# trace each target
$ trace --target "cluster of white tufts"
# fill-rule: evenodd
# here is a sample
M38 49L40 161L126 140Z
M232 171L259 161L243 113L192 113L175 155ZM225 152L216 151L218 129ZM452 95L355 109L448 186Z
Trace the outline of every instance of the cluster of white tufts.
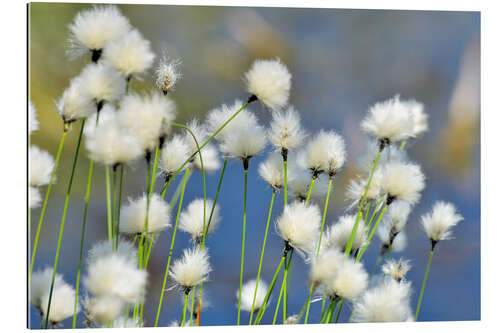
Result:
M254 279L247 282L242 286L241 293L241 310L249 312L253 311L252 310L252 303L253 305L253 310L254 312L259 310L263 304L268 290L268 284L261 279L260 278L257 285L257 280ZM239 290L236 290L236 298L240 297L239 296ZM255 296L255 302L254 299L254 294Z
M120 232L128 234L137 234L145 232L148 233L158 232L169 227L171 223L170 218L170 207L158 194L154 194L150 197L149 208L149 212L147 209L147 204L148 196L145 192L142 196L134 200L129 200L128 204L122 208L121 213Z
M213 210L213 212L209 225L209 220L213 204L213 200L209 199L206 199L206 205L204 210L204 199L194 199L180 215L179 229L184 231L190 234L193 240L194 240L198 243L202 241L203 234L206 229L206 235L212 233L217 227L221 219L220 214L220 207L216 204Z
M321 130L308 144L305 151L305 161L307 169L311 170L314 177L322 173L326 173L332 178L341 168L344 165L346 157L346 151L344 139L339 135L332 131L325 131Z
M302 201L306 200L308 195L311 184L312 177L309 171L304 168L296 162L294 162L289 164L288 175L288 185L292 193L297 200ZM328 181L320 175L317 179L312 189L310 199L315 201L322 202L324 201L327 192L328 186Z
M356 221L356 215L344 215L339 218L338 222L330 226L325 232L321 245L322 250L333 248L339 251L344 251L348 243ZM366 244L366 235L365 230L362 225L359 225L354 236L352 246L352 253L354 253L363 246Z
M342 258L338 258L335 261L334 273L322 284L324 292L331 298L342 297L349 300L352 300L359 296L368 286L368 274L365 270L362 263L358 262L351 258L346 258L344 255Z

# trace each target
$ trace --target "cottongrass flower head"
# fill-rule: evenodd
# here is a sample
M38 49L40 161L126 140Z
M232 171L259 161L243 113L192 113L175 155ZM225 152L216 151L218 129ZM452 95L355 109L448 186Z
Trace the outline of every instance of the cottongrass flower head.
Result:
M112 325L112 328L138 328L142 327L139 321L139 318L134 319L129 317L121 316L113 321Z
M386 203L389 204L395 200L404 200L413 205L420 199L420 193L425 186L425 176L422 172L420 166L417 164L401 162L390 162L384 165L381 182L383 190L387 193L387 199Z
M183 136L178 135L174 135L170 140L166 142L162 150L160 162L160 167L162 171L165 176L167 182L173 175L183 164L190 156L189 151L189 146L186 142Z
M94 99L97 104L97 110L99 111L103 103L107 102L109 103L113 103L119 100L125 93L125 89L126 83L123 77L121 77L117 70L106 64L99 63L97 64L92 63L87 65L86 65L79 76L82 85L92 99Z
M343 253L335 249L329 249L329 250L320 252L319 256L312 256L310 271L310 278L312 282L316 285L324 285L333 280L341 266L345 257Z
M304 131L301 127L301 121L299 113L291 106L285 111L278 111L272 114L272 118L268 132L269 139L272 144L283 156L286 160L286 155L289 150L299 147L302 143L306 135Z
M168 57L164 51L164 54L160 61L156 70L156 85L163 93L165 96L169 91L173 91L175 85L182 77L180 70L181 60L173 60Z
M125 34L121 39L114 41L105 47L103 51L103 60L108 64L115 68L122 76L128 80L134 75L139 75L147 71L153 63L155 56L151 49L150 41L144 38L138 30L134 29Z
M29 186L34 186L36 187L46 185L50 182L50 178L54 167L54 160L52 156L46 151L42 150L38 147L33 145L34 146L30 146L29 153Z
M337 223L330 226L326 231L321 245L326 249L333 248L338 250L344 252L346 247L349 242L350 237L354 226L356 221L356 214L352 215L345 215L340 217ZM359 249L366 243L366 237L363 226L361 224L357 229L354 238L352 246L352 252L353 254Z
M352 179L349 183L346 190L346 199L350 201L348 209L351 209L357 206L361 201L365 193L366 188L368 181L368 177L359 177L356 179ZM366 192L366 202L370 202L370 201L374 203L380 198L382 191L381 185L382 173L378 168L373 174L371 182Z
M208 252L206 248L186 248L183 253L183 257L175 261L172 266L170 273L172 277L179 286L183 288L186 293L190 291L191 288L207 280L208 276L212 269L210 265Z
M268 158L264 162L260 163L258 170L259 174L269 185L274 191L276 191L283 187L284 183L284 174L282 160L280 156L276 154L270 154Z
M75 297L75 289L67 283L62 283L54 287L52 294L48 319L52 323L52 327L53 326L67 318L71 317L74 313ZM45 318L47 313L50 294L49 290L41 299L41 313L43 313ZM77 303L77 312L80 310L79 306Z
M409 215L411 211L411 206L408 202L399 200L390 205L386 219L391 227L391 234L396 235L401 232L407 223Z
M70 34L70 49L68 53L75 58L80 56L87 52L92 51L92 61L97 62L101 55L103 48L110 43L123 37L130 29L130 24L128 20L120 11L116 6L109 5L107 6L95 6L91 9L80 11L75 17L73 21L69 26Z
M128 261L132 263L137 263L137 251L134 244L132 242L122 238L119 238L119 247L117 248L114 247L113 242L106 240L95 243L89 251L87 258L87 262L94 262L100 259L100 258L116 254Z
M275 110L282 108L287 104L290 92L291 84L291 75L288 69L278 58L274 60L255 60L250 69L245 75L245 80L247 91L255 96L270 109Z
M153 194L150 198L149 212L147 215L147 198L148 194L144 193L142 196L134 200L129 200L129 202L126 206L122 208L121 213L122 218L120 225L120 232L130 234L149 233L158 232L166 228L170 227L170 207L157 193ZM146 230L146 214L148 217Z
M294 248L300 252L310 252L316 244L316 240L319 234L319 230L321 222L321 215L319 207L313 204L307 204L300 202L294 202L285 207L282 214L276 222L277 231L280 237L285 241L286 245Z
M219 169L220 165L219 153L215 145L209 143L201 150L201 154L203 161L203 168L202 167L202 162L201 164L200 153L195 156L191 165L196 169L201 171L203 169L206 171L204 172L211 172Z
M368 114L363 120L360 127L366 132L377 138L379 142L379 149L381 150L386 146L409 138L414 136L413 125L413 117L408 104L400 100L399 95L397 95L393 98L382 102L379 102L374 105L368 110Z
M77 76L71 80L69 86L64 91L62 95L56 103L57 110L65 123L70 123L82 118L88 117L93 113L97 111L97 106L95 100L90 95L81 77Z
M233 104L229 105L225 104L211 110L208 114L206 120L207 129L212 133L214 133L221 128L224 123L233 115L242 108L243 104L242 100L236 100ZM257 119L254 113L253 113L247 108L238 113L238 115L225 125L215 137L216 140L223 143L231 133L239 131L248 127L251 127L257 124Z
M53 269L51 268L46 268L42 270L37 271L32 274L31 280L31 284L30 288L31 296L30 301L34 307L40 310L42 307L42 300L50 291L51 281L52 283ZM56 273L54 283L54 288L58 287L65 284L63 277L60 273Z
M258 124L253 124L255 125L244 128L237 131L231 131L226 140L221 143L220 148L221 151L229 156L229 157L241 159L244 163L247 162L265 148L267 141L264 128ZM248 165L244 167L247 169Z
M426 233L432 244L432 249L434 248L435 244L441 240L452 239L452 228L460 222L463 218L456 210L455 206L451 203L439 201L434 204L432 211L422 216L422 224Z
M203 237L204 229L206 229L207 235L213 232L216 228L221 220L220 213L220 207L216 204L214 208L212 218L210 222L210 225L208 224L212 206L214 201L210 199L206 199L205 214L205 220L204 217L204 207L203 209L204 199L194 199L180 215L179 229L189 233L194 241L200 243Z
M406 275L411 268L411 266L409 262L409 260L398 259L397 261L392 259L388 261L382 266L382 272L387 275L391 277L393 279L399 282L404 279L405 279Z
M31 186L29 186L28 191L28 205L29 209L39 208L37 207L39 207L42 200L41 192L35 187Z
M117 112L116 107L112 104L108 103L104 104L99 113L95 112L88 116L84 128L84 135L88 137L89 136L93 135L96 129L101 126L108 123L117 121Z
M294 163L289 164L288 177L288 185L295 198L300 201L306 200L309 190L311 183L311 176L309 171ZM326 195L328 188L328 182L320 175L317 180L311 192L311 199L316 200L323 200Z
M368 286L369 275L365 270L362 263L357 262L353 259L344 257L344 259L340 265L337 272L332 280L329 281L325 286L327 295L331 297L341 297L352 300L361 294Z
M119 319L123 314L125 310L126 302L118 296L112 295L105 295L97 297L86 297L83 302L86 314L86 318L88 322L93 322L100 326L107 326L109 323Z
M28 117L28 134L31 135L35 130L36 132L39 128L39 122L37 119L37 113L36 109L34 105L31 101L29 101L28 112L29 110Z
M137 268L137 263L136 259L132 259L129 252L112 251L107 253L102 245L98 243L99 249L92 251L87 261L87 274L84 279L83 282L87 290L95 297L101 297L109 295L115 296L121 298L125 303L134 304L140 303L143 299L143 291L147 282L147 271ZM96 253L102 254L98 257Z
M404 230L396 234L393 234L391 225L385 221L382 221L378 227L376 233L382 244L381 255L385 254L390 247L392 252L401 252L406 248L407 244L407 238L406 234Z
M295 315L291 315L286 318L285 324L288 325L292 325L297 324L298 316L296 313Z
M378 285L365 292L354 304L352 321L357 322L404 322L413 314L410 306L411 283L402 281L398 282L393 279L387 279Z
M261 279L259 279L258 287L257 284L257 280L254 279L247 282L242 286L241 293L241 310L249 312L253 311L252 310L252 304L254 304L253 310L254 312L259 310L263 303L268 289L268 284ZM236 290L236 297L239 298L239 290ZM254 294L255 294L255 303L254 302ZM257 292L255 293L256 288L257 287Z
M305 151L305 159L306 167L312 172L314 179L323 172L327 173L332 178L340 169L344 165L346 157L346 151L344 139L339 135L332 131L327 131L321 130L308 144Z
M419 137L428 130L428 117L427 113L425 113L423 104L414 100L411 100L406 102L408 104L413 120L413 137Z

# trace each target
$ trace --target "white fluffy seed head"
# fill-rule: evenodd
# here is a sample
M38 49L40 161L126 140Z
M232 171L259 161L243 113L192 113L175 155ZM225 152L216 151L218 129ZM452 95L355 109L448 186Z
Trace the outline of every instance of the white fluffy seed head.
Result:
M376 231L376 233L385 249L387 249L391 246L391 252L401 252L406 248L407 244L407 238L406 234L404 230L400 232L396 235L392 234L391 230L391 226L386 221L381 222ZM392 237L392 247L390 242Z
M404 279L405 279L406 275L411 268L411 266L409 262L409 260L398 259L397 261L392 259L388 261L382 266L382 272L398 282Z
M358 206L365 192L366 186L368 182L368 178L359 177L356 179L352 179L348 185L346 191L346 197L350 202L349 209ZM374 201L378 200L381 195L381 179L382 173L379 168L373 174L370 184L366 193L366 201Z
M248 92L254 95L263 103L272 110L276 110L284 107L288 102L291 85L291 75L287 68L278 58L274 60L256 60L253 64L250 69L245 75L245 81Z
M315 173L320 173L324 172L332 176L336 174L345 163L346 155L345 143L343 138L339 135L332 131L325 131L321 130L308 144L305 151L305 159L306 167Z
M219 224L221 218L220 215L220 209L219 205L215 205L210 225L208 223L213 204L213 200L209 199L206 200L205 213L205 221L204 218L203 199L194 199L180 215L179 229L191 234L193 240L199 242L202 240L204 228L208 228L207 235L213 232Z
M220 163L219 154L215 145L210 143L203 147L201 151L201 155L203 160L203 165L205 172L211 172L216 170L220 168ZM202 167L200 157L198 153L194 158L192 165L194 168L201 171Z
M113 243L107 240L95 243L89 251L87 258L87 262L90 264L100 259L101 258L116 254L123 258L128 262L135 264L137 261L137 251L134 244L130 241L120 238L119 241L119 246L116 250Z
M74 314L75 296L75 290L71 285L64 283L54 287L51 300L49 313L48 320L53 323L58 323L65 319L70 317ZM50 290L42 296L41 301L41 311L45 318L47 313L50 294ZM79 306L77 303L77 313L79 310Z
M105 103L99 112L99 113L95 112L90 115L87 119L84 128L84 136L91 136L99 126L107 123L117 121L117 112L115 107L113 104ZM99 120L96 119L99 114Z
M374 105L368 110L368 114L361 123L361 127L364 131L380 140L388 140L391 144L414 136L413 127L413 117L408 104L400 100L399 96L397 94L394 98L381 102L379 102Z
M134 319L129 317L121 316L113 321L112 325L112 328L138 328L142 327L140 323L139 322L139 318Z
M126 83L124 78L120 76L117 70L106 64L100 63L96 64L92 63L87 65L86 65L79 76L82 82L81 83L89 96L97 102L108 102L113 103L119 100L125 93L125 89Z
M342 297L351 300L358 296L367 288L369 277L361 262L357 262L353 259L344 257L335 277L326 284L326 291L328 295Z
M281 238L291 246L299 251L310 252L316 246L316 240L319 235L319 230L321 222L321 214L318 206L311 204L307 204L300 202L294 202L285 207L282 214L278 219L276 223L277 230Z
M28 205L30 209L34 209L39 207L42 200L41 192L35 187L29 186L28 199Z
M451 203L447 203L442 201L437 201L433 207L432 211L422 216L422 224L428 237L432 241L437 242L441 240L452 239L452 233L451 229L460 222L463 218L456 210L455 206Z
M173 91L174 87L178 80L182 78L182 75L180 71L181 61L179 60L173 60L168 57L164 51L164 54L160 61L156 70L156 84L159 89L165 94L169 91Z
M106 6L95 6L91 9L85 10L78 13L75 17L73 21L69 26L70 34L70 50L67 52L74 57L78 57L89 51L101 51L106 45L123 37L130 29L130 24L128 20L120 11L116 6L110 5Z
M42 309L42 298L50 292L50 288L53 274L53 268L46 268L39 271L34 272L31 278L31 296L30 300L33 306L38 309ZM65 284L65 282L61 274L56 273L54 283L54 289Z
M302 201L306 199L308 194L311 183L312 178L310 172L302 167L290 161L288 165L289 167L287 171L288 184L289 188L293 194L296 199ZM311 192L311 200L319 200L324 201L328 188L328 180L324 178L320 175L316 181Z
M36 109L34 105L30 100L29 102L28 111L28 134L30 135L35 131L39 129L39 123L37 119L37 113Z
M40 186L47 185L50 181L51 174L53 170L54 166L54 160L52 156L46 151L42 150L36 146L32 145L34 146L30 146L29 153L29 185L34 187Z
M188 144L190 148L190 154L195 153L198 149L196 144L196 140L200 146L203 145L202 144L208 136L208 132L207 128L204 124L200 123L198 119L194 118L189 122L186 126L191 130L192 134L185 130L184 136L185 140ZM193 134L196 139L193 138Z
M388 211L387 220L391 228L391 233L396 234L402 231L406 224L408 220L409 215L411 211L411 206L408 202L399 200L395 202L390 205Z
M120 72L120 73L124 78L128 79L133 75L140 75L147 71L151 66L154 60L155 56L151 49L150 42L142 36L138 30L133 29L126 34L121 38L108 44L103 51L103 60Z
M387 162L383 168L383 173L381 181L382 187L389 197L398 200L404 200L413 205L413 204L417 203L420 198L420 193L425 186L425 177L419 165L411 163L399 162Z
M356 215L344 215L339 218L338 222L332 225L326 230L322 243L322 248L327 249L333 248L339 251L344 252L347 245L349 241L356 219ZM352 246L352 253L354 253L366 243L366 237L363 226L361 222L358 226L355 234L354 239Z
M279 151L295 149L301 145L306 135L302 129L300 123L301 121L299 113L291 106L285 111L278 111L272 114L272 119L268 133L269 140L275 147Z
M160 165L162 171L167 177L171 177L182 165L190 156L189 151L189 147L185 140L183 136L178 135L174 135L170 140L166 142L162 150Z
M187 289L195 286L208 279L208 275L212 269L210 265L208 252L206 248L186 248L183 253L183 257L175 261L172 266L170 273L172 277L180 287Z
M126 206L122 208L121 215L120 232L131 234L143 233L145 230L147 233L158 232L170 226L170 206L157 194L153 194L150 198L149 213L147 214L147 195L145 192L143 195L135 200L129 200L129 202ZM146 227L146 213L148 218Z
M136 137L129 134L122 129L116 121L109 121L98 125L96 129L91 134L86 136L86 147L92 160L111 166L119 164L124 164L132 162L138 159L143 155L143 151Z
M404 322L413 314L410 305L411 283L407 282L398 282L392 279L386 279L380 284L372 288L363 294L363 296L354 303L353 315L352 320L355 322Z
M217 108L213 109L208 113L206 122L209 133L214 133L221 128L223 124L243 106L243 102L241 100L237 100L231 105L223 104ZM251 127L257 124L257 119L254 113L251 112L247 107L228 123L224 127L214 138L220 142L224 142L231 133L239 131L247 127Z
M220 150L224 153L233 158L238 158L242 160L249 159L255 156L265 148L267 141L264 128L257 123L252 126L246 127L236 131L231 131L226 138L220 145Z
M284 183L284 176L283 161L281 156L277 154L271 154L266 160L259 165L258 171L260 176L276 191L283 187Z
M86 314L88 320L95 323L100 326L104 326L116 320L122 316L125 310L126 303L120 297L113 295L103 295L103 296L88 298L84 300L84 306Z
M71 80L69 86L64 91L61 97L56 103L57 110L65 122L70 122L78 120L78 119L88 117L97 110L95 100L90 95L81 77L77 76Z
M329 249L329 250L320 252L319 256L314 255L312 261L311 260L310 277L311 281L316 285L325 285L332 281L340 268L342 263L344 259L344 254L339 251L335 249Z
M254 279L247 282L242 286L241 293L241 310L249 312L253 311L252 310L252 304L254 304L253 310L256 311L261 307L264 301L268 288L268 284L261 279L260 278L257 286L257 280ZM239 296L239 290L236 290L236 298L240 297ZM257 287L257 293L255 294L256 287ZM255 295L255 302L254 301L254 293Z
M413 121L413 136L418 137L428 130L428 117L427 113L425 113L423 104L418 102L414 100L411 100L406 102L412 115Z

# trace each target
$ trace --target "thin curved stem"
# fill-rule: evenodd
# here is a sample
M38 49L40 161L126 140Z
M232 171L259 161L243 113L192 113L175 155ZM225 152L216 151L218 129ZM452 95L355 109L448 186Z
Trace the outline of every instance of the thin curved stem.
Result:
M363 256L363 255L370 244L371 240L372 239L379 224L385 214L386 211L388 206L389 205L385 204L384 207L381 212L367 239L366 243L363 248L358 255L356 259L356 261L358 261L359 262Z
M181 327L185 325L186 311L187 309L188 299L190 292L186 292L188 293L185 293L185 300L182 315L181 320L179 326Z
M380 253L376 260L375 264L371 272L370 273L370 277L374 275L382 259L382 255Z
M332 187L333 178L331 177L330 176L329 182L328 189L325 202L323 214L321 227L319 239L318 243L316 256L319 256L319 254L321 246L322 237L324 230L324 226L326 218L327 211L330 197L330 194Z
M325 312L326 300L327 299L326 290L324 290L323 295L322 302L321 313L321 317L322 319Z
M107 213L107 221L108 241L112 242L113 237L112 217L111 202L111 192L110 179L109 172L110 174L109 166L107 165L105 167L106 187L106 191Z
M272 325L275 325L277 318L277 317L281 303L281 300L284 292L284 288L285 284L283 282L280 289L278 300L275 309L275 311L273 319ZM285 265L286 267L286 264Z
M244 173L244 192L243 215L242 236L241 249L240 270L239 289L238 306L237 321L237 325L241 324L240 323L241 301L242 284L243 276L244 261L245 245L246 222L246 218L247 196L248 170L249 169L245 168Z
M312 177L311 183L309 187L308 194L306 198L305 203L308 203L310 200L312 192L314 186L316 181L316 177Z
M340 316L341 311L343 307L344 302L344 298L343 297L340 303L339 310L338 310L335 322L338 323Z
M434 252L432 249L429 254L429 256L427 264L423 282L421 288L418 301L416 310L414 318L415 321L417 321L420 310L424 292L426 286L428 275L432 260Z
M117 251L118 247L120 230L120 223L121 207L122 193L123 183L124 167L122 163L120 166L120 174L119 187L118 204L116 214L116 237L115 248Z
M293 255L293 248L292 248L289 253L290 253L289 259L287 265L285 266L284 273L284 289L283 310L283 324L285 324L287 316L288 295L289 277L289 273L291 266Z
M404 150L407 143L407 140L403 140L400 145L399 149L400 151Z
M267 291L263 303L262 301L262 305L257 314L257 316L254 322L254 326L256 323L260 324L266 309L271 294L273 290L276 283L276 281L282 266L286 259L286 256L282 256L277 268L275 272L272 280L269 286Z
M287 163L288 165L287 160L284 159L283 161L284 175L284 206L287 206Z
M312 281L310 288L307 300L306 301L306 310L305 315L304 324L307 324L309 312L311 300L312 294L314 290L315 286L313 282Z
M52 277L49 295L47 310L45 316L45 323L44 327L47 328L49 323L49 317L54 287L55 280L57 269L60 251L67 213L73 181L77 163L79 154L79 151L81 143L86 119L84 117L81 122L81 126L75 150L72 168L68 184L65 200L63 211L60 224L58 240L54 262L53 267Z
M256 282L256 284L253 297L251 311L250 313L249 326L252 322L254 311L255 301L257 293L259 281L260 281L260 277L262 265L265 249L270 221L272 213L274 200L276 192L273 190L271 198L267 221L266 226L263 243L262 246L261 253L258 270Z
M188 325L192 326L193 322L192 323L194 308L195 299L196 287L194 287L192 291L191 301L190 318L190 324Z

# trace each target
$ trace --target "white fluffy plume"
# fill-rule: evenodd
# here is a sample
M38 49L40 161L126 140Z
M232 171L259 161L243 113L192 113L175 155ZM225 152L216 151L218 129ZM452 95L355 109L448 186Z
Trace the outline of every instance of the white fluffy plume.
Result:
M146 226L147 200L147 195L145 192L142 196L135 200L130 200L126 206L122 208L121 215L122 217L120 225L120 232L132 234L141 233L145 231L148 233L157 232L169 227L170 225L170 208L168 204L156 193L151 196L147 224L147 230L145 230Z
M54 160L52 156L46 151L42 150L36 146L30 146L29 153L29 185L36 187L46 185L50 182L50 178L54 167Z
M306 167L311 170L315 174L319 174L323 172L327 173L330 176L334 176L340 169L344 165L346 157L346 152L344 139L339 135L332 131L325 131L321 130L308 144L305 151L305 159Z
M281 156L275 153L273 153L263 162L259 166L258 171L260 176L276 191L283 187L284 183L284 176L283 161Z
M420 193L425 186L425 177L419 165L411 163L399 162L390 162L384 165L381 183L383 189L387 194L389 198L396 200L404 200L411 204L415 204L420 199Z
M301 121L299 113L291 106L285 111L277 111L272 114L272 119L268 133L269 140L276 148L279 151L295 149L301 145L306 135L304 131L302 130L300 122Z
M213 204L213 200L209 199L206 200L205 215L205 220L204 218L203 199L194 199L180 215L179 229L191 234L192 238L198 242L200 242L203 236L204 227L207 228L207 235L213 232L218 225L221 219L219 205L215 205L210 225L208 225L210 215Z
M183 257L175 261L172 266L170 273L172 277L180 287L187 289L195 286L208 279L208 275L212 269L210 265L208 252L206 248L192 248L194 249L186 248L183 253Z
M253 311L252 310L252 304L254 304L253 310L256 311L261 307L264 301L267 291L268 287L267 283L260 279L257 286L257 280L254 279L247 282L242 286L241 293L241 310L249 312ZM236 290L236 297L239 298L239 290ZM257 293L255 294L256 287L257 287ZM255 302L254 301L254 293L255 295Z
M441 201L437 201L433 207L432 211L422 216L422 224L429 239L435 242L452 238L452 233L451 229L460 222L464 218L459 214L458 214L454 205L450 203L448 203Z

